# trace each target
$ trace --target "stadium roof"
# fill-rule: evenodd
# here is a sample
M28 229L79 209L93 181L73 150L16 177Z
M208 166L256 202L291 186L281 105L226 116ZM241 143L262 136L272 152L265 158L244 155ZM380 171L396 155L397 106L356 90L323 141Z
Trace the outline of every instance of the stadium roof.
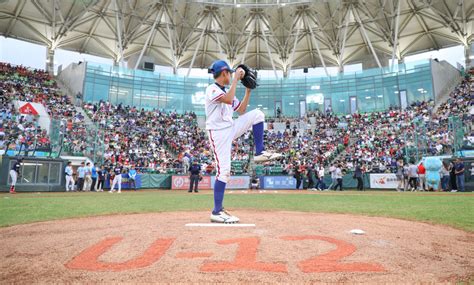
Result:
M192 67L207 68L216 58L226 58L233 65L239 63L245 58L246 63L259 69L271 69L287 71L292 68L334 66L371 61L383 67L394 52L393 47L396 43L395 56L399 59L411 54L462 44L467 47L473 40L474 12L474 0L375 0L323 0L303 1L269 0L174 1L130 0L0 0L0 35L42 44L52 49L58 48L111 58L117 61L141 54L145 45L143 53L154 58L156 64L182 68Z

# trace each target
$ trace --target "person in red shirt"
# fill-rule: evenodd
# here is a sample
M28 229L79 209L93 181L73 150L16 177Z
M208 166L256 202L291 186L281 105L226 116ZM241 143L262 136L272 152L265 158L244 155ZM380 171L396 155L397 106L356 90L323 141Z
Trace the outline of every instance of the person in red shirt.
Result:
M421 188L420 190L425 191L426 189L426 170L422 162L418 166L419 182L419 184Z

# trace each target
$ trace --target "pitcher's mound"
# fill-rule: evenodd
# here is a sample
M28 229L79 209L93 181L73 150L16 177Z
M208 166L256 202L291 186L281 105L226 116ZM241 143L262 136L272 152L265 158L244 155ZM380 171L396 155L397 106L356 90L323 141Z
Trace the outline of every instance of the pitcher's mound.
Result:
M208 223L209 212L181 212L106 216L56 221L16 226L0 229L0 280L6 283L59 282L228 282L236 283L249 282L412 282L417 281L432 282L474 280L474 234L446 227L394 219L346 215L278 212L233 211L243 223L256 224L245 227L222 227L184 226L188 224ZM356 229L362 230L364 234L354 234L349 231Z

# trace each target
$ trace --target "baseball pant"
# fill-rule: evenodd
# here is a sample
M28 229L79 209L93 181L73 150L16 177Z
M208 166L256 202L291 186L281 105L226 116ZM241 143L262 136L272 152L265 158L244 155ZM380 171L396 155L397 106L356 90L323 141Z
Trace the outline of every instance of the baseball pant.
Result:
M217 168L217 172L216 179L222 182L226 183L230 180L231 162L231 149L233 140L241 136L250 129L251 129L253 125L264 122L264 113L261 111L256 109L242 115L235 119L232 126L224 129L216 130L208 130L209 138L214 155Z
M115 185L118 184L118 191L121 191L122 176L120 175L115 175L110 191L114 191Z
M18 176L16 171L12 169L11 171L10 169L9 175L10 173L11 182L11 186L15 187L14 186L16 185L17 179Z
M66 182L66 191L73 191L74 189L74 182L75 184L73 177L71 175L67 175L65 176Z

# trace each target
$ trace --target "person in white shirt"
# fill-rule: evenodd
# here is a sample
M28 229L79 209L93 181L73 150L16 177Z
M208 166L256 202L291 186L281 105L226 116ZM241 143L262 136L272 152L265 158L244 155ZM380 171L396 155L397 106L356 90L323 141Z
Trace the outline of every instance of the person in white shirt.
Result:
M66 192L73 191L74 191L74 184L75 182L73 178L73 170L71 162L68 162L66 167L65 168L65 172L66 188Z
M336 169L334 173L335 173L334 176L336 180L336 184L334 188L334 190L337 190L338 186L340 187L340 191L342 191L342 186L343 188L342 181L342 177L343 177L342 173L341 164L339 164Z
M239 218L231 215L224 209L222 204L226 185L229 181L231 168L231 153L233 141L240 137L249 130L252 129L255 147L256 149L254 160L256 163L269 161L281 157L281 154L273 153L265 151L263 139L264 131L264 113L257 109L246 112L252 89L246 88L244 98L240 102L235 95L238 81L244 77L245 71L241 68L237 68L232 79L233 70L224 60L218 60L213 63L211 69L215 82L207 87L205 102L206 123L205 123L214 157L217 167L217 173L214 185L214 208L210 216L211 222L226 223L235 223L239 222ZM238 112L239 116L235 121L233 118L233 112ZM224 87L230 84L230 88Z
M323 189L323 182L325 173L324 168L324 167L321 163L317 169L317 181L315 187L317 190L322 191Z

